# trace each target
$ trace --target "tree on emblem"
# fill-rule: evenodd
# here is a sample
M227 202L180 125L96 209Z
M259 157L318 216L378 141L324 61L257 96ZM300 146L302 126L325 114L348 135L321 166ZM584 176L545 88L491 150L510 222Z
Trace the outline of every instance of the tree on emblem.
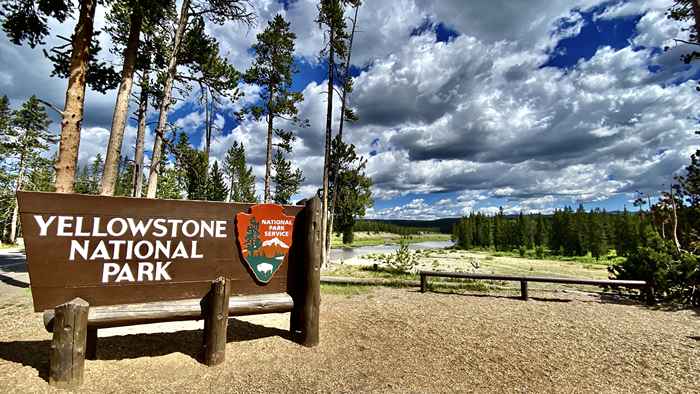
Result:
M258 223L254 217L252 217L248 226L246 234L246 247L248 251L248 256L254 256L256 251L262 246L259 237L259 227Z

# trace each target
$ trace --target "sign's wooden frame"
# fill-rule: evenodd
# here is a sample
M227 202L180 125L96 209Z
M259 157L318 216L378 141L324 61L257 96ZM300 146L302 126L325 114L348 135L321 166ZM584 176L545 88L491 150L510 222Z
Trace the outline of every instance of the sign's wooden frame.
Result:
M83 380L84 359L96 357L97 332L99 328L165 321L203 319L205 323L201 359L207 365L216 365L224 362L228 316L276 312L291 312L290 323L291 338L303 346L316 346L319 342L320 277L321 252L321 204L318 197L303 201L295 206L284 206L285 213L295 216L293 236L294 240L283 265L268 283L257 282L243 261L235 237L235 214L249 209L252 204L143 199L48 193L18 192L18 198L35 310L44 312L44 324L53 334L50 356L49 383L55 387L78 387ZM99 283L96 279L100 261L66 261L69 239L45 234L42 239L35 215L79 215L83 217L177 217L185 219L213 218L226 220L226 239L200 239L199 250L206 250L204 262L194 263L182 262L173 264L173 281L168 283Z

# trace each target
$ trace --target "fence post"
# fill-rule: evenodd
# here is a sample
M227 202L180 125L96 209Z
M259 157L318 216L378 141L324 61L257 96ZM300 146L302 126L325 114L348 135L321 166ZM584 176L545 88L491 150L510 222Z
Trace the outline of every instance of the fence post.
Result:
M86 352L85 357L89 360L93 360L97 359L96 352L97 352L97 348L98 328L87 328L86 345Z
M421 271L420 276L420 289L421 293L425 293L427 290L427 276L423 273Z
M527 301L528 299L528 282L524 280L522 281L521 282L521 299Z
M202 349L202 360L205 365L212 366L220 364L225 361L225 352L229 306L230 282L223 277L220 277L212 282L211 290L201 302L202 310L202 314L204 318L204 337Z
M316 346L319 342L320 287L321 248L325 246L321 244L321 200L317 196L306 201L303 216L304 223L301 229L303 237L299 237L303 245L298 262L298 272L294 274L295 280L292 297L294 301L294 305L290 319L290 330L294 341L304 346L311 347Z
M69 389L76 388L82 384L85 358L89 303L82 299L77 298L56 307L53 328L53 335L50 352L50 363L49 384L55 387Z

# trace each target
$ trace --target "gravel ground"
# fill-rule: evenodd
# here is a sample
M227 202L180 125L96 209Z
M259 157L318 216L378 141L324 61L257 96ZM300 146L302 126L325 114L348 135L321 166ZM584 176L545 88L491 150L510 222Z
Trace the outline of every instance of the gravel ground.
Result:
M225 364L209 369L194 359L201 341L201 330L103 337L98 344L98 360L86 362L85 382L80 391L105 393L122 392L249 392L272 393L319 392L393 392L426 393L455 392L624 392L700 392L700 316L696 310L666 311L602 301L598 298L567 293L532 293L535 299L525 302L498 294L420 294L411 289L378 288L352 296L323 293L320 346L306 349L287 339L288 314L281 314L231 319ZM46 392L50 335L43 330L40 315L32 313L28 295L14 295L2 298L0 305L0 392Z

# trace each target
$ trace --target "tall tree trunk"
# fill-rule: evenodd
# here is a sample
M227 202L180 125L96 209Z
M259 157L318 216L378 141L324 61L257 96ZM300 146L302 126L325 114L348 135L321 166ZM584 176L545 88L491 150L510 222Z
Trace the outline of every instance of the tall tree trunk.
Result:
M213 96L210 101L209 95L205 89L204 93L205 97L205 153L207 165L209 161L210 151L212 132L212 119L213 108L210 107L213 101Z
M125 127L128 119L128 108L133 82L133 78L137 57L141 27L142 26L143 16L140 5L136 4L130 18L130 27L127 46L124 51L123 58L124 63L123 65L122 74L114 111L110 136L104 166L103 175L101 181L101 195L111 196L114 195L116 181Z
M345 61L345 66L343 80L343 87L341 99L341 115L339 125L338 138L341 143L342 141L343 130L347 98L347 93L346 82L349 76L349 69L350 65L352 48L359 6L359 5L355 7L355 14L352 23L352 27L347 50L347 55ZM327 250L326 254L330 257L331 241L333 230L334 215L337 202L339 171L339 162L335 169L333 181L332 201L330 208L330 212L327 235L325 246Z
M327 254L326 244L328 236L328 202L329 180L330 159L332 124L332 118L334 83L334 49L333 42L335 38L334 33L334 27L331 26L329 30L328 82L327 107L324 159L323 184L323 189L321 231L321 245L323 245L321 252L321 263L323 267L327 266L328 255Z
M138 111L137 115L138 119L138 124L135 148L134 163L134 168L132 182L133 197L141 197L142 195L143 182L142 177L143 170L144 146L147 114L149 93L149 74L150 70L147 66L143 71L143 75L140 82L141 88Z
M677 230L678 225L677 210L674 194L673 187L672 185L670 189L670 194L672 206L673 220L673 228L672 226L674 244L676 248L679 253L681 252L681 247L678 239Z
M264 202L268 204L271 200L270 183L271 177L272 155L272 148L273 126L273 115L271 112L271 106L273 91L271 86L268 88L269 92L269 96L267 104L267 109L268 113L267 118L267 138L266 161L266 169L264 183Z
M15 196L14 207L11 222L10 235L9 239L10 243L14 244L16 240L17 236L18 212L18 202L16 196L17 192L21 190L23 183L23 178L25 170L25 156L23 153L20 158L18 176L17 183L15 189Z
M177 66L177 60L182 38L188 21L190 0L183 0L179 18L178 25L174 39L172 51L169 61L168 71L163 89L163 95L159 110L159 121L156 129L154 146L152 153L151 164L148 181L147 194L147 198L155 198L157 189L158 175L160 169L160 165L162 150L163 138L165 131L172 93L172 87L175 77Z
M693 13L694 21L694 25L696 32L696 41L700 42L700 0L692 0L689 2L691 2Z
M70 64L70 74L61 124L61 135L57 160L55 164L56 176L55 187L58 193L73 193L77 161L78 157L82 119L84 110L84 101L90 42L93 35L93 27L96 5L96 0L83 0L80 4L79 18L75 28L71 44L72 48Z

